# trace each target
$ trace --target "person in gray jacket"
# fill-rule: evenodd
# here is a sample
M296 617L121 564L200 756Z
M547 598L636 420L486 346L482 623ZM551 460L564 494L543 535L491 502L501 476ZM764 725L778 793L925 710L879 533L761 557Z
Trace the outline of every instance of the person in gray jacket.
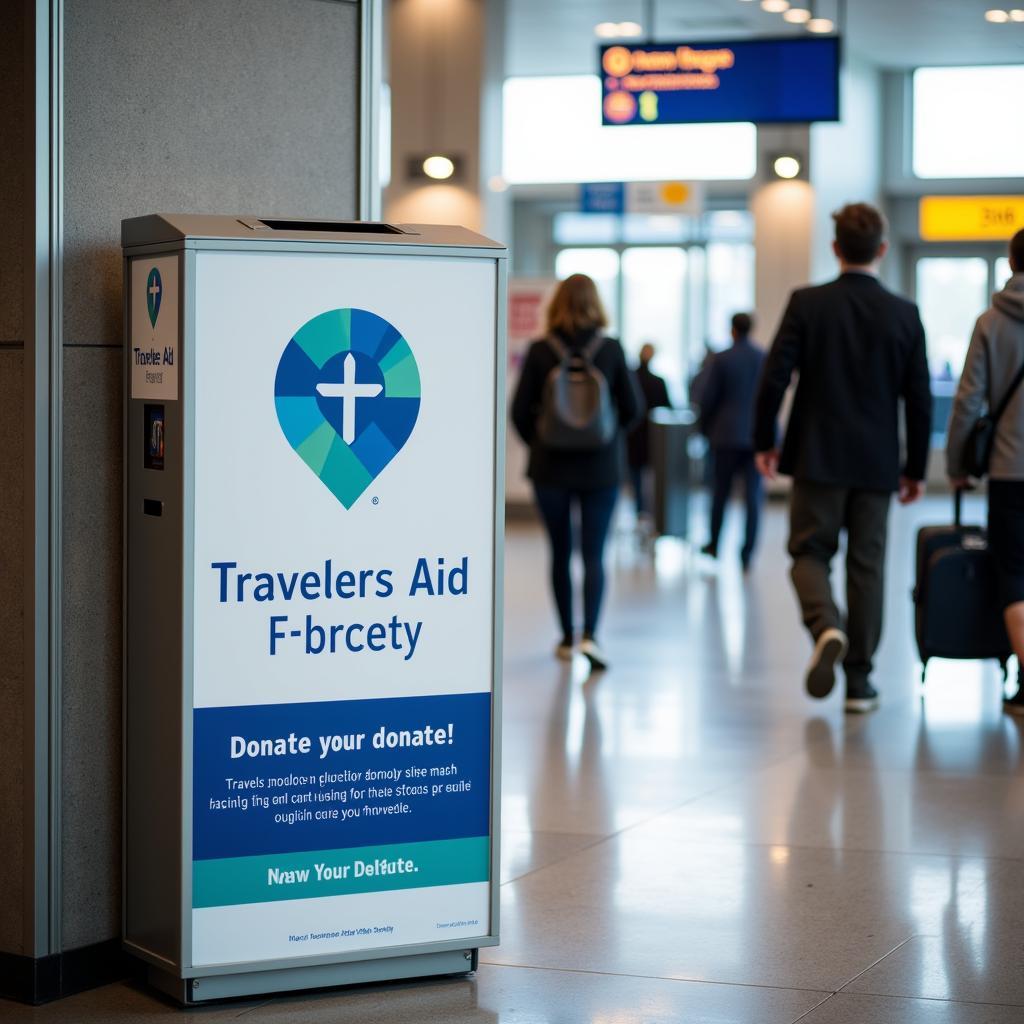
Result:
M947 443L947 467L952 487L967 487L967 475L963 460L967 440L972 428L987 409L997 409L1024 363L1024 229L1011 238L1009 254L1012 275L1003 290L993 295L992 306L979 317L971 340L953 408ZM989 545L993 553L1000 599L1010 640L1020 663L1024 665L1024 388L1017 389L997 425L989 470ZM1024 715L1024 686L1019 686L1017 693L1003 703L1009 713Z

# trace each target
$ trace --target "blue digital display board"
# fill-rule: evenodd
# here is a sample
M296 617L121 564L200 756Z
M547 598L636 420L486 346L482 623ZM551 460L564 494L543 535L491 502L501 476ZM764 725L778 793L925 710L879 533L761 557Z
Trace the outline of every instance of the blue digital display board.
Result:
M802 123L839 120L839 84L840 40L836 37L789 37L721 42L665 43L631 46L605 46L600 48L600 72L602 79L602 123L606 125L699 123L748 121L758 123Z

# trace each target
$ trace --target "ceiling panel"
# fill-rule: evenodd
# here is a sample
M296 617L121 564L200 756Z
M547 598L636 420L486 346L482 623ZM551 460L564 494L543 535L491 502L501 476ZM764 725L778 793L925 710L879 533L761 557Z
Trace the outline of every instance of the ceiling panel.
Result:
M996 0L847 0L846 46L859 57L884 68L908 68L927 64L1024 63L1024 24L994 25L983 20L986 8L1000 5ZM506 58L508 75L587 73L594 71L598 41L593 30L600 21L634 21L644 24L645 4L640 0L506 0L507 16ZM803 29L789 25L779 16L762 11L758 3L739 0L660 0L654 4L654 34L660 40L742 37L752 35L805 34ZM819 0L819 7L834 9L836 0Z

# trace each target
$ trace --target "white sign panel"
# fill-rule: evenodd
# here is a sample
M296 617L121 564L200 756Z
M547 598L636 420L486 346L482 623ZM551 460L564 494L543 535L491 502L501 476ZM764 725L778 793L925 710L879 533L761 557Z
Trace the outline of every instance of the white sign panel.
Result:
M703 184L674 181L663 182L626 182L625 199L626 212L642 214L673 214L699 216L703 211Z
M192 957L194 966L273 960L485 937L490 932L490 736L493 653L496 266L491 261L329 254L202 252L196 256L194 631Z
M178 272L178 256L134 258L131 265L131 398L136 399L176 400L178 396L179 299Z

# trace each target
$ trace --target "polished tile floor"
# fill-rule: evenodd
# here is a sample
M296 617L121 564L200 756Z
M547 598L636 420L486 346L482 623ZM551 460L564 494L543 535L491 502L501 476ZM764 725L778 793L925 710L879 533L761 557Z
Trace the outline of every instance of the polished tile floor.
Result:
M1024 1020L1024 794L1021 726L1000 713L1000 677L993 666L934 664L921 690L909 598L914 529L922 522L948 519L947 503L933 499L893 515L888 623L876 675L884 707L870 718L844 718L839 695L814 704L801 693L801 670L808 652L786 576L782 509L769 511L760 561L746 580L730 558L715 566L673 540L644 551L622 524L609 559L612 581L602 638L615 664L603 677L588 676L584 663L562 666L550 656L556 634L545 588L545 549L536 528L513 526L508 537L503 799L502 946L485 951L476 977L223 1005L190 1012L205 1020L245 1017L255 1024L434 1021L531 1024L657 1022L768 1024L1018 1024ZM35 1010L0 1003L4 1024L65 1021L122 1024L175 1015L170 1005L127 983ZM739 548L733 531L722 549Z

